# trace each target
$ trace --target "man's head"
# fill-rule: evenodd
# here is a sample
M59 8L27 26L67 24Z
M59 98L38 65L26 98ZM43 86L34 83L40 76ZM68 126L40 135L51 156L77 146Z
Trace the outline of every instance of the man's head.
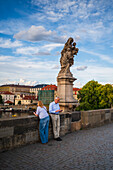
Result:
M58 97L55 98L55 103L57 104L60 100L60 98Z

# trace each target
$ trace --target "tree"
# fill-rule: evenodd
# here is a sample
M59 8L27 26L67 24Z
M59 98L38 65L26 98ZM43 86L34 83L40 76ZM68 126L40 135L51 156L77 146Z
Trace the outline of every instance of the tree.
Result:
M79 102L80 100L80 106L75 110L93 110L97 109L110 108L113 103L113 89L112 85L108 84L104 85L99 84L97 81L92 80L90 81L84 86L83 87L78 93L79 93L78 96Z
M18 104L21 105L21 101L18 101Z
M1 94L0 97L0 104L3 104L3 100Z
M100 94L99 97L99 108L110 108L111 106L112 104L113 106L113 89L112 85L108 84L107 84L103 86L99 89Z

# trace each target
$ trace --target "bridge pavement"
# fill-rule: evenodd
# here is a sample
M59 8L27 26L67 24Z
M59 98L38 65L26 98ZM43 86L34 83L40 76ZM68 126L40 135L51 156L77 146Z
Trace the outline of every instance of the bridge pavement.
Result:
M43 145L39 143L32 144L13 149L2 153L0 153L0 170L33 170L71 170L69 169L78 170L113 170L113 123L111 124L110 124L95 128L86 130L82 130L71 133L66 135L67 136L62 137L63 141L62 142L58 142L54 140L50 140L48 144L47 145Z

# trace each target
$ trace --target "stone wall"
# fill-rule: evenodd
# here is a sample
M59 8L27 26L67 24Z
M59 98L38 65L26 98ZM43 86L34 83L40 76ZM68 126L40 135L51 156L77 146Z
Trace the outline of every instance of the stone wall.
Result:
M81 124L82 128L94 127L104 125L106 123L111 123L113 120L113 109L102 109L98 110L94 110L86 111L81 111Z
M39 119L33 115L33 116L17 118L12 118L5 120L0 119L0 151L4 151L16 147L27 144L32 143L38 142L40 141L39 134ZM60 115L61 127L61 132L60 130L61 136L62 136L66 134L67 133L71 132L71 115L69 114L62 114ZM51 119L50 118L49 131L49 139L53 138L52 125Z

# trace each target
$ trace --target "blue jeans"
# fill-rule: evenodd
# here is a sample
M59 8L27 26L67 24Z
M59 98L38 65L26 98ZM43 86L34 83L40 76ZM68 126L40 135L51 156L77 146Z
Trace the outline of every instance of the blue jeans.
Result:
M42 119L40 119L39 129L41 141L43 143L47 143L48 141L48 137L49 123L49 117L49 116Z

